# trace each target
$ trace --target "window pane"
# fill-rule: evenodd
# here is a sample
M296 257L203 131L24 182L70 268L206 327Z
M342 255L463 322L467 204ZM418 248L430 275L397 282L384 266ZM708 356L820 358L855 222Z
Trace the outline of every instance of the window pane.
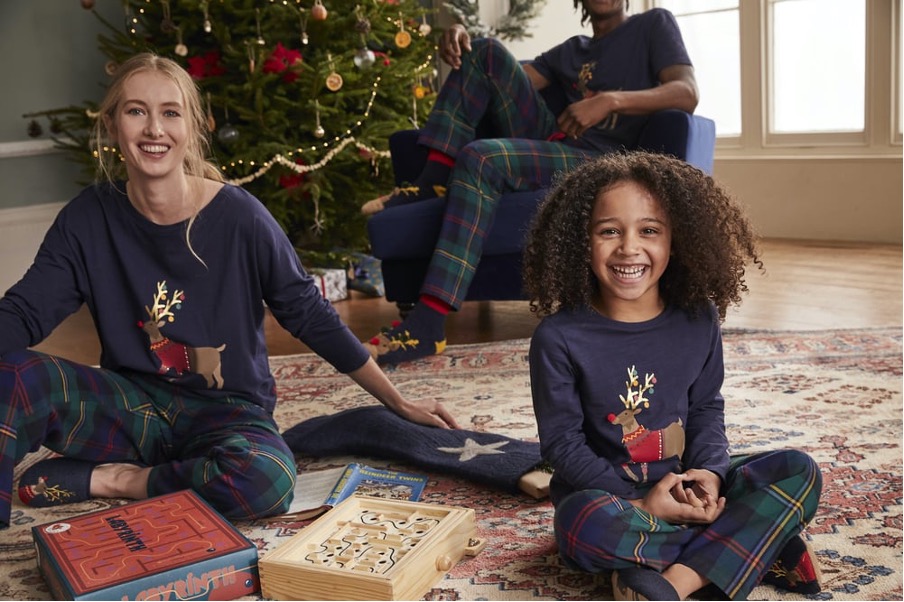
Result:
M676 16L691 14L699 12L712 12L717 10L734 9L738 9L738 0L660 0L657 5L670 11Z
M658 4L670 10L675 14L686 46L694 66L700 94L700 101L695 113L714 119L715 123L718 136L738 136L741 132L741 89L740 66L739 16L737 0L666 0Z
M771 4L773 29L772 35L771 70L772 80L771 131L775 133L806 132L840 132L863 131L865 121L865 0L777 0Z

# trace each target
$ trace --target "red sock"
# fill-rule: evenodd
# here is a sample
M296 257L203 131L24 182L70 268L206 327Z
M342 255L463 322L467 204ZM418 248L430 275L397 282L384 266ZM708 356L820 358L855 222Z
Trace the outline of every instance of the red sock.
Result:
M428 295L420 295L419 301L431 309L445 316L451 311L452 307L445 302L435 297Z
M448 167L453 167L455 163L455 159L451 156L434 149L430 149L428 153L427 160L437 162L442 164Z

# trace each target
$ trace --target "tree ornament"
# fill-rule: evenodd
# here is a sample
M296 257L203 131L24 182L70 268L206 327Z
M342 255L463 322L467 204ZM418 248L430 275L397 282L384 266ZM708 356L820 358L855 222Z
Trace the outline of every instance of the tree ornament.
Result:
M335 72L331 72L326 79L326 86L330 91L335 92L339 90L343 85L343 79L341 75Z
M307 17L305 9L302 6L299 10L299 18L301 34L300 35L300 40L302 45L308 45L309 41L309 37L306 31L307 21Z
M335 71L331 54L328 52L328 60L330 67L330 72L326 79L325 85L330 91L335 92L339 90L344 84L342 76Z
M418 30L421 35L425 37L429 35L432 31L432 27L428 24L426 19L426 15L422 15L422 23L419 25Z
M256 22L257 38L256 43L261 46L266 46L266 40L262 37L260 19L260 8L255 8L256 16Z
M365 47L358 50L354 56L353 61L356 67L362 70L366 70L373 66L376 58L373 52Z
M224 144L228 145L236 141L240 136L238 129L230 123L226 123L219 131L217 135L218 139Z
M43 128L37 120L33 119L29 123L27 127L27 132L30 137L35 138L40 137L43 133Z
M177 36L177 43L174 50L175 54L181 57L187 56L188 52L188 48L183 42L181 28L176 28Z
M95 0L81 0L81 5L83 9L89 10L93 9L95 5Z
M161 32L168 34L173 33L177 30L177 27L171 16L169 0L162 0L162 6L163 18L160 26Z
M212 33L212 25L209 16L208 4L208 0L203 0L201 3L201 7L203 14L203 30L207 33Z
M357 21L355 21L355 30L362 35L366 35L370 33L370 20L359 12Z
M411 43L411 36L405 29L404 24L404 20L401 12L400 14L399 24L400 26L400 31L396 33L395 38L395 42L396 46L403 49L408 47Z
M311 17L318 21L322 21L326 19L328 15L328 12L321 0L315 0L315 2L311 9Z
M256 65L256 50L250 42L246 41L246 50L249 62L249 72L254 73Z
M321 124L320 119L319 106L319 102L315 99L315 116L316 126L312 134L317 138L321 138L325 135L325 131Z
M235 141L239 138L240 134L236 127L229 123L228 108L224 108L226 124L218 131L217 138L224 144L228 145Z

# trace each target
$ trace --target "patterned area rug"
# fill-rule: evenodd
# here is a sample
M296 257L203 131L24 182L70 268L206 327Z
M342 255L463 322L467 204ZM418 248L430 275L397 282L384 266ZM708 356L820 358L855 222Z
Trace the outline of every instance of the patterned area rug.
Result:
M725 332L727 420L730 439L735 453L790 446L811 452L823 469L825 487L821 507L807 533L819 558L825 580L823 592L812 599L902 600L902 363L901 328L807 332ZM475 558L466 557L425 596L429 600L611 600L607 575L596 576L569 570L559 561L551 533L552 507L547 501L506 493L441 474L432 474L422 501L475 508L480 533L489 543ZM499 343L451 346L445 354L391 370L390 378L411 398L436 398L447 404L465 429L498 433L525 440L536 440L536 429L531 407L527 366L527 339ZM309 418L373 403L370 397L313 355L273 358L281 400L276 415L283 429ZM35 525L119 503L113 500L94 501L48 510L28 509L15 500L11 527L0 532L0 599L47 599L49 594L37 569L29 530ZM278 546L308 524L271 519L238 524L242 531L257 544L262 555ZM418 473L417 467L366 458L299 458L299 472L336 466L355 460ZM804 599L761 585L751 595L754 600ZM33 462L40 452L18 467Z

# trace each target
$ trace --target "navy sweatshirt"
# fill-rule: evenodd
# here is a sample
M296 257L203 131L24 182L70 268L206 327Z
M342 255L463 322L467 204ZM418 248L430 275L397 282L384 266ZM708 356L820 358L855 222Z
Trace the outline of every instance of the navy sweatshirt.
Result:
M575 490L598 489L629 499L641 498L649 487L669 472L678 472L692 468L708 469L724 478L728 467L728 446L724 422L724 401L720 391L724 374L721 333L715 308L695 318L670 307L654 319L637 324L613 321L588 308L576 311L562 311L544 319L534 333L530 348L530 369L532 393L542 455L555 469L551 485L551 500L556 503Z
M191 244L203 263L193 256L185 240L187 222L163 226L150 222L131 205L123 183L89 186L63 208L47 234L31 267L0 301L0 356L40 343L66 317L87 303L102 344L100 366L125 373L134 372L156 375L208 396L238 395L272 411L277 398L270 372L263 326L266 305L283 327L344 374L363 366L369 355L317 289L312 278L305 272L290 241L260 201L241 188L227 184L198 215L190 230Z

